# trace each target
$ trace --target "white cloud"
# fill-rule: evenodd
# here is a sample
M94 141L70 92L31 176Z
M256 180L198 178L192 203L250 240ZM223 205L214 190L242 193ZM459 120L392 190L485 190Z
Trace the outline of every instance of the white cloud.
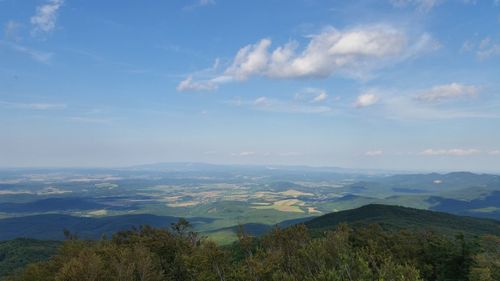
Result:
M66 104L62 104L44 103L24 103L12 102L0 101L0 105L2 105L6 107L23 109L40 110L52 110L63 109L67 107Z
M417 7L419 10L424 11L428 11L430 10L439 4L439 3L445 1L443 0L390 0L391 4L392 4L397 7L402 7L410 5L413 6Z
M238 100L236 104L240 106L245 106L256 110L272 112L293 113L297 113L314 114L330 112L332 110L329 106L315 105L306 103L296 100L287 101L287 100L274 99L266 97L260 97L252 101L244 101Z
M262 39L259 43L252 45L246 46L239 50L231 66L226 70L226 74L233 77L237 79L244 80L251 76L257 75L260 73L265 72L268 67L269 59L269 54L268 49L271 44L271 39Z
M479 87L472 85L466 85L458 83L450 83L452 84L438 85L433 87L427 90L421 91L416 97L417 100L425 102L440 102L440 101L453 99L465 97L470 97L478 95Z
M340 31L330 26L319 34L312 36L308 45L302 52L297 53L298 43L294 42L289 43L270 51L271 39L264 39L256 44L246 46L239 51L230 67L226 70L226 74L241 80L254 76L263 76L271 78L283 78L287 79L312 77L319 78L329 76L338 71L347 71L354 69L366 67L376 61L401 55L407 46L407 39L405 34L399 30L388 26L379 25L377 26L365 27L344 31Z
M21 24L15 21L11 20L5 24L4 30L4 34L6 39L9 40L19 41L20 39L18 32L21 27Z
M58 109L62 109L66 108L66 105L62 104L55 104L39 103L35 103L33 104L29 104L28 103L27 108L38 110L47 110Z
M199 0L193 4L189 5L190 6L186 6L182 9L187 10L191 10L202 7L206 6L215 5L216 3L216 1L214 0Z
M209 5L214 5L216 3L215 0L199 0L198 4L204 6Z
M267 107L271 105L271 103L268 98L264 97L260 97L256 99L255 98L254 104L259 107Z
M267 156L284 157L294 157L303 155L302 153L296 152L280 152L276 153L266 152L243 151L242 152L232 153L231 152L231 156L240 157L260 156L264 156L269 157Z
M476 53L477 57L482 60L499 55L500 55L500 43L494 42L493 41L490 37L485 37L479 44L479 45L478 49Z
M372 157L376 156L380 156L383 155L383 151L381 150L372 150L374 151L369 151L365 152L365 155L368 156Z
M463 99L480 94L482 86L478 85L466 85L458 83L453 83L435 86L427 89L416 90L392 89L388 88L384 89L377 88L375 94L380 97L380 105L374 110L370 112L389 119L403 120L408 119L434 120L441 119L469 119L473 118L492 119L496 119L500 118L500 114L494 105L482 99L469 99L467 103L463 102L458 104L454 103L447 103L442 101L450 101L453 99ZM461 85L456 87L446 87L454 84ZM452 90L456 88L461 91ZM427 95L421 97L422 93Z
M464 119L477 118L496 119L500 118L500 114L498 112L487 106L470 104L456 108L444 107L434 104L419 102L416 99L405 96L401 96L399 91L389 96L384 97L384 100L382 108L384 116L390 119L422 119L426 120L449 119Z
M33 59L39 62L47 64L51 61L53 55L52 53L44 52L32 49L28 47L17 44L10 42L0 41L0 46L5 46L16 52L30 56Z
M423 151L419 154L429 156L467 156L477 154L481 152L480 150L476 149L467 149L456 148L452 149L427 149Z
M379 99L377 95L373 93L371 92L373 91L368 91L368 92L358 96L354 104L355 107L360 108L367 107L373 105L377 103Z
M252 156L256 155L256 152L250 151L241 151L243 152L236 153L232 153L232 156L239 156L243 157Z
M315 97L314 98L311 102L321 102L325 100L329 96L326 94L327 93L323 91L321 92Z
M282 152L277 154L279 155L277 156L289 157L302 156L303 154L304 153L294 152Z
M305 101L311 103L317 103L324 102L328 97L328 95L326 91L322 89L316 88L306 88L301 91L295 95L295 99L299 101Z
M185 80L181 81L177 87L177 91L181 92L188 91L200 91L213 90L218 88L218 84L210 80L204 81L193 81L193 77L192 76L188 76Z
M108 125L112 123L112 121L111 119L101 118L93 118L76 116L74 117L70 117L69 120L81 123L96 124L106 124Z
M291 113L315 114L326 113L332 111L331 107L322 105L311 102L308 100L303 100L295 98L289 100L269 98L269 97L262 96L254 99L248 99L246 100L239 98L229 101L227 103L234 106L243 107L255 110L268 112Z
M500 154L500 150L493 150L489 152L490 155L499 156Z
M474 43L468 40L466 40L462 45L461 50L459 51L464 52L468 52L473 50L474 48Z
M54 30L56 26L57 17L58 11L63 4L65 0L49 0L48 2L36 8L36 14L30 18L31 23L34 27L33 32L36 33L48 33Z
M326 28L318 34L310 36L307 46L300 52L298 42L293 41L271 50L272 39L266 38L254 44L248 45L240 49L230 64L221 76L234 80L246 80L253 77L263 77L274 79L324 78L339 72L355 77L360 77L374 69L381 68L400 61L411 58L423 52L436 48L436 43L427 33L412 39L402 30L389 25L380 25L362 26L345 30L339 30L331 26Z

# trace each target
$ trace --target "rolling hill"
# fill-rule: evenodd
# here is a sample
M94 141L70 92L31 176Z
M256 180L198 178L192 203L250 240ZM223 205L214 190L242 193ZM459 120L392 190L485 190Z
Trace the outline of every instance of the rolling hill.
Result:
M178 221L178 217L164 216L158 216L146 214L112 216L95 218L91 217L78 217L67 215L49 214L47 215L40 215L17 217L0 219L0 240L7 240L19 238L29 238L45 240L59 240L64 239L63 229L66 229L84 239L98 239L104 235L109 236L118 231L122 230L126 230L143 225L148 225L159 228L169 228L171 224ZM189 218L190 222L194 225L212 221L208 218Z
M305 225L314 232L320 232L333 228L340 223L347 223L353 227L360 226L365 226L371 224L379 224L386 229L395 229L430 230L449 235L454 235L460 233L467 235L480 235L489 234L500 235L500 221L488 219L484 219L454 215L446 213L396 206L376 204L369 204L356 209L337 212L324 215L305 222Z

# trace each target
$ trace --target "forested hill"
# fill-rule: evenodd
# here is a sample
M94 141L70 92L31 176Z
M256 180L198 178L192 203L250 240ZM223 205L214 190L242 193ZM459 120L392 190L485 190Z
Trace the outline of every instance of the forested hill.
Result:
M102 239L98 241L79 240L69 235L69 239L63 242L56 254L49 260L33 264L11 272L10 276L4 276L7 281L64 281L68 280L107 281L179 281L183 280L202 281L246 281L250 280L273 281L283 280L302 281L342 281L365 280L417 281L451 280L456 281L500 281L500 237L492 235L477 237L458 235L454 237L418 230L390 231L374 225L351 228L346 224L341 224L317 237L312 237L304 224L294 225L284 229L277 227L261 237L253 237L240 232L238 241L230 246L221 246L192 232L189 223L180 219L170 230L152 228L147 226L117 233L110 239ZM414 212L414 210L370 205L351 213L351 218L364 213L369 217L377 216L376 212L387 213L390 219L395 211ZM332 222L330 215L311 222L312 227L319 222ZM363 216L356 219L362 221Z
M460 216L439 212L386 205L372 204L355 209L331 213L306 221L286 221L275 227L261 224L263 236L251 237L252 231L240 235L240 240L231 246L217 246L212 242L182 228L171 228L172 223L177 222L178 218L170 217L158 217L149 215L109 217L98 220L94 219L55 215L36 216L45 218L45 231L51 236L64 237L62 229L67 228L78 233L79 237L96 239L106 233L111 240L82 241L73 239L63 242L20 239L0 242L0 277L11 274L29 263L46 260L55 254L56 259L24 271L17 280L32 280L31 275L45 274L47 278L38 280L60 280L53 277L65 270L76 265L64 262L70 260L91 263L96 262L95 266L116 267L124 266L119 264L105 264L109 258L120 260L132 267L137 266L134 255L142 255L149 262L158 262L165 258L184 259L195 264L186 264L182 261L171 261L188 271L200 271L208 275L214 274L209 266L202 268L197 266L198 259L217 259L231 276L241 274L246 277L257 275L263 280L271 280L271 272L247 272L251 270L263 270L267 263L278 262L272 270L277 274L284 274L288 262L293 262L297 269L291 270L295 276L307 276L302 267L315 266L316 262L309 264L308 257L300 255L307 253L321 259L325 266L329 259L358 258L363 260L360 264L342 265L368 267L354 269L349 273L354 275L381 276L372 266L381 266L388 270L395 265L397 271L382 274L404 274L408 280L418 280L417 275L431 281L441 271L443 277L459 278L450 280L466 280L473 273L476 267L500 272L500 264L495 268L495 263L482 261L483 245L490 248L489 258L500 263L500 221ZM319 248L331 246L341 247L354 252L353 256L335 257ZM162 262L149 269L162 276L162 271L168 274L189 274L166 266ZM19 221L9 227L0 227L0 237L15 237L13 233L21 231ZM23 234L30 236L44 228L42 221L36 219L29 232L23 227ZM391 260L378 260L376 265L368 263L383 250L382 256ZM142 223L153 226L131 231L126 230ZM327 273L315 268L317 274L343 274L341 269ZM113 271L105 268L97 268L103 275L112 276ZM283 247L295 247L301 250L285 253ZM66 273L75 275L71 278L85 277L83 272ZM364 252L367 245L374 247L369 254ZM249 268L249 263L253 263L264 268ZM345 275L343 278L326 280L350 280ZM245 232L253 227L244 225ZM296 244L284 240L299 240ZM287 255L292 255L292 260L287 262ZM150 280L179 280L159 278ZM346 225L354 230L346 232ZM259 255L260 261L255 260L254 255ZM235 271L228 272L230 267L235 267ZM455 240L463 234L463 240ZM57 255L56 248L62 245ZM23 217L29 221L34 217ZM122 257L123 252L131 255ZM276 256L284 259L275 261ZM206 280L199 276L197 280ZM496 279L483 279L492 281Z
M385 229L431 230L440 233L448 235L455 235L458 233L462 233L466 235L483 235L487 234L500 235L500 221L453 215L447 213L395 206L376 204L370 204L355 209L331 213L315 218L305 223L310 230L318 232L325 230L332 229L340 223L348 223L351 227L362 226L367 226L371 224L378 224Z

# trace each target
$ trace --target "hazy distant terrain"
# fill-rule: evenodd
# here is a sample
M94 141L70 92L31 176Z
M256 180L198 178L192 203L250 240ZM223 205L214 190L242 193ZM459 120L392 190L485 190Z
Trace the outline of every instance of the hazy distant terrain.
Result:
M245 224L249 230L258 233L270 226L286 221L298 221L332 212L350 209L373 203L397 205L440 211L469 216L500 219L500 176L462 172L443 174L398 174L393 172L292 166L225 166L190 163L174 163L141 166L117 169L13 169L0 171L0 225L10 233L0 233L0 239L10 239L14 237L33 237L47 239L61 239L63 227L91 238L145 223L160 227L167 226L179 217L185 217L192 220L197 230L219 241L230 241L234 239L235 226ZM50 222L41 234L35 225Z

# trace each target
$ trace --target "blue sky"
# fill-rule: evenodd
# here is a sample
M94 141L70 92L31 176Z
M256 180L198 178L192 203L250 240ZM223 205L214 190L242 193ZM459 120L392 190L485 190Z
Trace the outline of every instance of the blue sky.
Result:
M0 0L0 107L0 166L122 166L145 163L179 161L250 164L296 164L389 169L498 171L500 162L500 0L473 0L260 1L196 0L176 1Z

